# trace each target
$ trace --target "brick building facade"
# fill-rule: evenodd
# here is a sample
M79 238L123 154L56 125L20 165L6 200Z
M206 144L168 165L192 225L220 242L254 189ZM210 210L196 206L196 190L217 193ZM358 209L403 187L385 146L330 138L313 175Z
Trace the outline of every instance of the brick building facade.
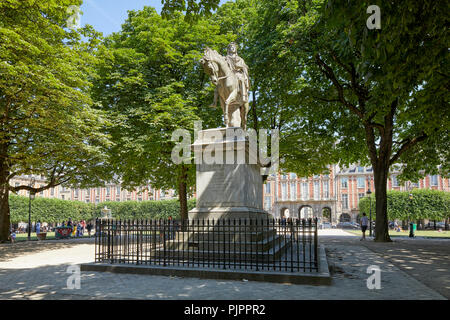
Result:
M300 218L318 217L335 223L341 221L357 221L359 213L358 205L361 198L367 196L367 189L374 191L374 178L372 168L354 165L347 168L341 168L337 165L330 165L328 174L317 175L310 177L299 177L294 173L283 173L269 176L263 187L263 208L277 218L282 216ZM85 189L72 189L61 186L45 190L37 194L36 197L55 198L66 200L75 200L94 203L101 203L109 201L138 201L176 199L177 197L174 190L161 190L155 189L150 185L139 188L135 191L129 191L116 184L108 184L101 187ZM438 175L426 176L417 183L399 183L397 176L400 171L393 169L387 184L387 190L394 190L407 191L413 188L450 191L450 179ZM29 185L31 176L21 176L11 181L11 185ZM38 187L47 183L41 176L33 176L35 180L34 186ZM19 195L28 196L28 191L20 190Z
M341 168L336 165L330 165L328 175L318 175L310 177L298 177L293 173L273 175L269 176L264 186L264 208L275 217L288 216L298 218L320 217L335 223L341 221L357 221L359 213L358 205L361 198L367 196L367 190L374 191L374 178L372 168L353 165L348 168ZM423 189L433 189L450 192L450 179L438 175L426 176L417 183L400 183L397 178L399 171L394 168L391 172L387 186L388 190L408 191L414 188Z

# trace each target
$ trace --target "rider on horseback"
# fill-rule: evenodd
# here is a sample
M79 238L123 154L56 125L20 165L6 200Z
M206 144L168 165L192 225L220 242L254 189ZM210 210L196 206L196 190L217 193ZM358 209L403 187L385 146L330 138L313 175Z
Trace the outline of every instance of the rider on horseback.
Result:
M237 51L237 45L232 41L227 48L227 55L225 58L230 68L234 72L236 76L239 80L239 85L241 96L242 102L248 102L249 82L248 71L248 67L242 58L238 56Z
M239 88L240 100L244 103L248 103L249 81L248 71L248 67L240 56L237 55L237 46L235 42L231 42L227 48L227 55L225 59L230 69L232 70L239 82ZM210 107L214 107L217 105L218 91L220 85L221 84L217 83L214 94L214 100Z

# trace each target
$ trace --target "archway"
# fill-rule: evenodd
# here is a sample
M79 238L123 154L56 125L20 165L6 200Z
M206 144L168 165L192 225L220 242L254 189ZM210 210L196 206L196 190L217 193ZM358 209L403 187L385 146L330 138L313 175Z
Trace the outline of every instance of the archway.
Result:
M286 217L284 218L289 218L290 214L289 209L285 207L283 207L282 209L281 207L280 214L280 218Z
M339 221L342 222L350 222L351 220L351 218L349 214L347 213L342 213L339 218Z
M325 208L322 208L322 221L325 222L331 222L331 208L327 207L323 207Z
M307 205L302 205L298 210L298 218L301 219L306 219L313 218L314 216L313 212L313 208L311 206Z

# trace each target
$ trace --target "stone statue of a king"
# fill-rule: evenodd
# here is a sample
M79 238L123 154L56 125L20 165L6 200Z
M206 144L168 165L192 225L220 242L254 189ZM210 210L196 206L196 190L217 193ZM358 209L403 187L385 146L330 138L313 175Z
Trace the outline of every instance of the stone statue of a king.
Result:
M233 42L228 45L226 57L221 56L217 51L206 47L204 55L200 61L205 71L210 77L212 83L216 86L214 94L214 103L210 106L215 107L218 99L223 110L226 127L241 127L246 130L247 115L249 107L248 101L249 97L250 84L248 68L244 61L237 53L237 45Z

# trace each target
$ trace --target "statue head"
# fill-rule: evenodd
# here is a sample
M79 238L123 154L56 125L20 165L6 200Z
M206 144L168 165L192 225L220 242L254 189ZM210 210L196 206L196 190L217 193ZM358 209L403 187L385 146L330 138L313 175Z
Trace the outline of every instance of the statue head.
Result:
M227 50L227 54L236 54L237 52L237 44L234 42L232 42L228 45Z

